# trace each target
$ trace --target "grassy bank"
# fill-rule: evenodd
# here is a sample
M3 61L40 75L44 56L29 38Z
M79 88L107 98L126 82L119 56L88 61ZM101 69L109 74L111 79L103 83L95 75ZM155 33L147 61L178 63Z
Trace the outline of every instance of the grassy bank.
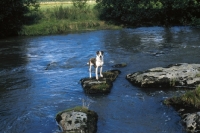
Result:
M99 12L93 7L95 7L95 3L90 3L85 6L86 7L80 8L76 7L71 3L52 3L48 4L40 4L40 6L39 11L32 12L31 14L27 14L27 21L26 25L24 25L22 30L19 33L19 35L39 35L58 34L67 33L73 31L88 30L109 29L116 29L120 28L120 27L113 25L108 24L103 21L102 22L99 18Z
M164 103L167 105L171 105L178 109L183 108L186 110L188 110L190 113L190 110L199 110L200 108L200 86L198 86L195 90L187 91L184 95L177 97L173 97L165 100Z

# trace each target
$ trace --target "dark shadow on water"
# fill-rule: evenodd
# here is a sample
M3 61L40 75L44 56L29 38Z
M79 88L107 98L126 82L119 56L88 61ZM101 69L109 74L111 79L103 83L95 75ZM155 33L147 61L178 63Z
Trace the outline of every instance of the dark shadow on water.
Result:
M8 69L14 67L22 66L28 63L28 60L26 54L27 49L26 44L26 40L18 37L19 38L15 37L17 38L13 38L5 40L0 40L0 58L1 62L0 65L0 69L6 68Z
M26 40L25 40L22 38L13 38L5 40L0 40L0 61L1 59L0 68L0 83L1 81L0 87L0 91L2 92L8 90L23 89L28 88L31 84L30 79L31 81L30 76L27 70L26 69L26 64L28 63L28 59L26 55L27 48L26 47Z

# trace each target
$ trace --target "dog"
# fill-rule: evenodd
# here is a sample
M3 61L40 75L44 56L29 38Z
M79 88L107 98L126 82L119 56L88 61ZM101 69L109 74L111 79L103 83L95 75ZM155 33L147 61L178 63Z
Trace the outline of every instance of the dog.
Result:
M104 54L104 52L102 51L97 51L96 54L96 58L92 58L90 59L88 65L89 63L89 75L91 79L91 73L92 67L93 65L95 69L96 79L96 80L100 79L98 77L98 69L100 66L100 77L103 77L102 71L104 62L103 58Z

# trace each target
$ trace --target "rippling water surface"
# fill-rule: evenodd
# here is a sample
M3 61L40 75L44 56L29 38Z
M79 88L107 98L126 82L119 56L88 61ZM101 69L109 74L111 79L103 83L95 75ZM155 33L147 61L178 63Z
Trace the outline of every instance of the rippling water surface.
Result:
M156 27L152 27L144 28L113 30L104 30L60 35L33 37L24 37L12 38L5 40L0 40L0 126L0 132L7 133L56 133L60 132L54 118L59 111L76 106L82 105L81 99L88 99L92 102L89 108L97 112L99 116L97 133L184 133L186 132L180 121L180 118L175 110L162 104L162 102L165 98L184 93L184 90L157 90L153 88L149 89L142 89L131 85L125 78L126 75L133 72L140 71L159 66L163 67L175 63L200 63L200 30L188 27L174 27L170 28ZM119 69L123 71L114 83L111 93L107 95L97 96L86 95L81 86L79 80L89 76L87 62L89 58L94 57L97 50L101 50L105 51L105 61L104 70L110 70L112 65L120 63L127 63L127 67Z

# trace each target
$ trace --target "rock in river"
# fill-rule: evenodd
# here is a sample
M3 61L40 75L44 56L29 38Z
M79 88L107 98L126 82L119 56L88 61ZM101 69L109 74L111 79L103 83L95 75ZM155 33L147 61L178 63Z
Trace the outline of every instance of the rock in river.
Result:
M115 68L122 68L127 66L127 64L125 63L121 63L123 64L116 64L111 67Z
M200 86L199 86L194 90L189 90L185 92L185 94L178 96L174 96L170 98L168 98L164 100L164 104L173 106L179 113L183 120L184 125L186 125L186 130L189 132L199 132L200 130L200 111L199 113L200 107Z
M56 115L56 120L63 133L96 133L97 129L97 125L98 115L97 116L96 112L86 109L88 108L82 107L74 107L76 108L69 109L61 112Z
M196 88L200 82L200 64L193 64L182 63L178 64L170 65L164 68L165 67L158 67L150 69L146 71L140 72L136 72L132 74L129 74L126 76L127 80L131 82L131 83L140 87L147 88L152 87L156 88L161 87L167 88L165 87L171 87L190 88Z
M195 112L197 113L187 114L186 113L184 120L183 118L183 122L184 122L186 126L186 130L189 132L194 133L196 133L200 131L200 112Z
M103 73L103 78L101 78L98 80L95 79L95 77L91 78L84 78L80 80L81 82L81 84L85 92L89 94L94 94L109 93L113 85L113 82L121 72L118 70L112 70L104 72Z

